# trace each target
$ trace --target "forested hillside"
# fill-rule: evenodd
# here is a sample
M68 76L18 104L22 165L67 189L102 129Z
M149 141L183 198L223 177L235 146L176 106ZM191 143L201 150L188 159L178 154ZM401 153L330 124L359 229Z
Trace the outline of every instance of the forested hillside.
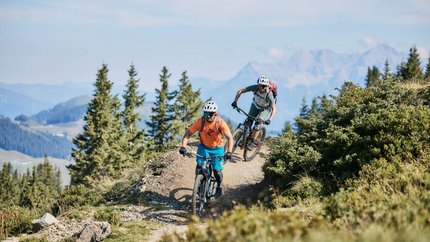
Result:
M0 116L0 148L7 150L14 150L33 157L41 157L48 156L66 159L70 158L70 151L73 144L64 137L53 136L53 135L46 133L31 131L3 116Z
M43 124L52 124L72 122L77 120L82 119L87 109L88 103L90 100L90 96L81 96L72 99L66 102L58 104L51 109L40 112L30 117L35 120Z

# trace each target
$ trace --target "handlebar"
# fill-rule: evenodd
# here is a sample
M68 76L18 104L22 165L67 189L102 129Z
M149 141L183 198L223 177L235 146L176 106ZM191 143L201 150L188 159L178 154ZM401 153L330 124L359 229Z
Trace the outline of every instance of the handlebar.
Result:
M257 120L257 117L250 116L249 114L242 109L238 107L233 107L237 112L242 113L248 117L249 118L255 121Z
M191 152L186 152L185 155L186 156L190 158L194 156L202 158L206 160L216 158L224 159L224 156L217 155L213 156L203 156L196 153L197 152L189 151Z

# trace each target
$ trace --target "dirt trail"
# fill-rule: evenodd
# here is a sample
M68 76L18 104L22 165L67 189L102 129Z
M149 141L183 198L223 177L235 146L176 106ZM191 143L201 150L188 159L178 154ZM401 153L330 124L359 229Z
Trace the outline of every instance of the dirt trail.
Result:
M182 232L186 230L186 225L190 217L190 206L193 183L194 185L195 158L182 157L176 151L168 153L165 157L160 159L159 167L155 169L153 174L146 179L145 183L147 187L147 197L154 204L158 204L163 208L153 214L154 220L163 224L162 228L154 232L151 236L148 241L158 241L165 232ZM206 218L219 216L224 210L229 210L238 204L250 204L255 203L262 188L260 183L264 177L262 167L265 162L264 154L268 153L267 147L262 147L259 154L255 159L249 162L242 161L242 153L240 150L235 153L231 162L225 163L223 172L224 176L223 185L225 194L210 206L210 213ZM196 152L196 147L192 145L189 147Z

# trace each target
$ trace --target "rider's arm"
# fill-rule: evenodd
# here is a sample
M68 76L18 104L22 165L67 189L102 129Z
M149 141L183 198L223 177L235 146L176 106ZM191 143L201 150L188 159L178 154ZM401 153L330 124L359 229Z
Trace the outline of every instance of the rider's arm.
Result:
M276 104L274 103L272 103L271 106L272 111L270 116L269 119L271 122L273 118L276 113Z
M242 93L247 92L247 88L243 88L239 89L236 95L234 102L237 102Z
M233 137L230 131L230 129L228 129L224 131L224 136L226 137L228 145L227 150L227 152L232 152L233 148Z
M192 134L188 129L187 131L184 135L182 139L181 146L184 147L188 144L188 141L190 137Z

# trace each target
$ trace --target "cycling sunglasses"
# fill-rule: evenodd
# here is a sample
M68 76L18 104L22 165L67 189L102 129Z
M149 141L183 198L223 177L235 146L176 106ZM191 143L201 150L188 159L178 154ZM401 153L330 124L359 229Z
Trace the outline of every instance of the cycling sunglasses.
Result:
M216 113L214 112L204 112L204 117L209 118L213 117L213 115L214 117Z

